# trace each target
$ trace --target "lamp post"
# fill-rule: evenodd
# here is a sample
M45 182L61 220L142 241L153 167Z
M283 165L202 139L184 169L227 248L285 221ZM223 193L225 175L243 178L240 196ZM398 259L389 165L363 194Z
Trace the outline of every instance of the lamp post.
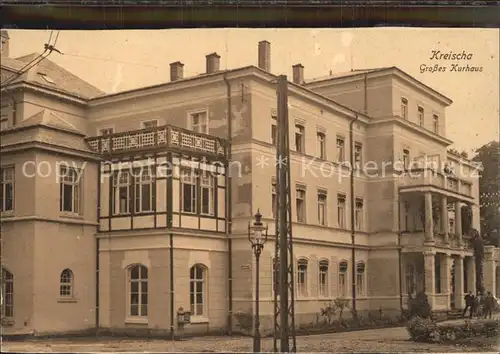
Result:
M255 256L256 262L256 283L255 306L255 320L253 346L253 352L257 353L261 353L261 338L260 333L259 304L259 263L260 255L264 246L267 241L267 226L268 225L264 226L261 220L262 216L258 210L255 216L255 220L252 226L249 221L248 228L248 237L252 247Z

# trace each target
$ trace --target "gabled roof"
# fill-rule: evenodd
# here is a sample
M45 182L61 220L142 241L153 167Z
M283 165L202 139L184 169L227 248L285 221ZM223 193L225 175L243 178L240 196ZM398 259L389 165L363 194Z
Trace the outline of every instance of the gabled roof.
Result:
M23 81L30 82L43 87L65 93L85 99L96 97L105 94L102 91L66 70L49 59L45 58L23 75L12 82L22 82ZM1 66L6 69L16 72L24 68L28 64L38 57L41 54L33 53L28 55L17 58L2 57Z
M19 124L14 127L17 128L32 126L45 126L60 129L74 133L81 134L76 127L59 116L55 113L49 110L45 109L24 120Z

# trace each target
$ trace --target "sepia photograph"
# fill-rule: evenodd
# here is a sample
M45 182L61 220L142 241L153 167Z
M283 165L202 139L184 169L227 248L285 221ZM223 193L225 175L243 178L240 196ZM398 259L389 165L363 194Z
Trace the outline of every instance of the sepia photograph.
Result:
M1 335L3 352L492 352L500 351L500 69L498 28L236 28L113 30L26 30L6 27L1 30L1 104L0 135Z

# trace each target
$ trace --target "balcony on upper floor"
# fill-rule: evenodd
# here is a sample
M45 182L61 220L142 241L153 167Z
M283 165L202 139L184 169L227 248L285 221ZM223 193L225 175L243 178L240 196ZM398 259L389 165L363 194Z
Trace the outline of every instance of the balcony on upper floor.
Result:
M472 191L472 183L460 177L446 164L442 165L438 155L432 156L420 157L413 160L405 170L400 174L400 191L408 193L411 192L430 192L443 194L452 199L459 200L465 202L474 202L474 197Z
M138 130L112 134L104 136L91 137L86 139L91 149L104 155L112 156L127 155L131 153L144 152L173 151L209 159L226 160L228 144L226 140L206 134L197 133L189 130L169 125L164 126L154 127Z

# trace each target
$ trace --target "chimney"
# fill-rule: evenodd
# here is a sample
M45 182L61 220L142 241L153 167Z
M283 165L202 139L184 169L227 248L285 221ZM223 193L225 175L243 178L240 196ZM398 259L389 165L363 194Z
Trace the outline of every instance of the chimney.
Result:
M300 64L293 65L293 83L300 85L302 85L304 82L304 67L303 65L299 63Z
M213 53L206 56L206 73L209 74L219 71L220 67L220 57L217 53Z
M1 41L0 52L2 56L4 56L8 57L9 55L9 38L8 31L2 29L0 32Z
M175 62L170 64L170 78L172 82L175 81L182 79L183 79L183 70L184 64L179 61L177 61Z
M258 67L268 72L270 72L271 68L271 57L270 46L270 42L269 42L265 40L260 42L259 41L258 50Z

